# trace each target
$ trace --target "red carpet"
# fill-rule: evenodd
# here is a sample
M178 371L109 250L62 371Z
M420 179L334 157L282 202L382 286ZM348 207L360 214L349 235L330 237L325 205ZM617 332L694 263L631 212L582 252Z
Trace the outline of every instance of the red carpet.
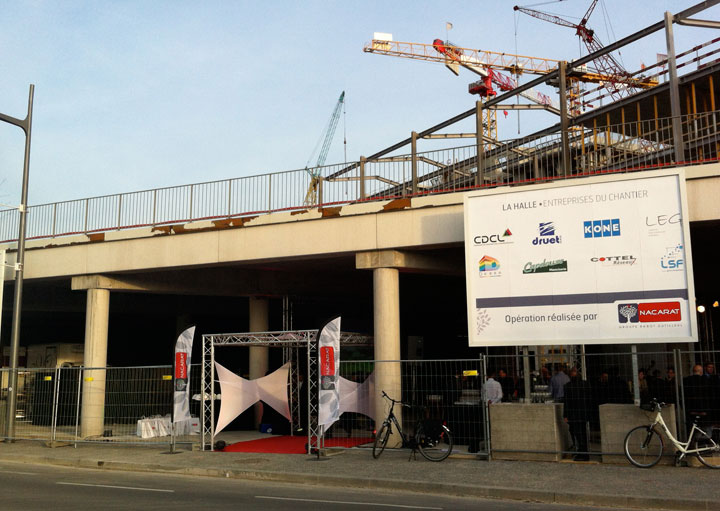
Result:
M222 452L268 453L291 454L307 454L306 450L307 436L291 436L274 436L251 441L239 442L226 446ZM352 447L373 442L373 438L331 438L325 440L325 447Z

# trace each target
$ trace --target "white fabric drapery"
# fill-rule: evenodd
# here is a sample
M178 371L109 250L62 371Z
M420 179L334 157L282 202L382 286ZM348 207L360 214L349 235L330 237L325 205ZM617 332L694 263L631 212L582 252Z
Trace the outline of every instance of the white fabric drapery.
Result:
M270 374L254 380L248 380L236 375L215 361L217 378L220 383L222 396L219 416L215 429L215 435L221 431L238 416L255 403L261 400L290 420L290 413L287 388L290 362L285 364L277 370Z

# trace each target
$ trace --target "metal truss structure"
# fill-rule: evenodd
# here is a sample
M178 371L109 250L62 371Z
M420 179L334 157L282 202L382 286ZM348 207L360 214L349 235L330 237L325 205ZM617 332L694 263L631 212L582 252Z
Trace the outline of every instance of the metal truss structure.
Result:
M321 433L318 423L318 385L319 381L317 343L318 330L290 330L270 332L254 332L231 334L213 334L203 335L202 388L202 450L213 450L215 420L215 348L221 346L262 347L283 348L283 363L291 362L289 388L291 435L301 427L300 390L300 377L299 364L303 349L306 356L307 372L305 376L308 408L307 412L308 422L308 451L320 447ZM340 338L341 346L373 346L372 337L354 333L341 332Z

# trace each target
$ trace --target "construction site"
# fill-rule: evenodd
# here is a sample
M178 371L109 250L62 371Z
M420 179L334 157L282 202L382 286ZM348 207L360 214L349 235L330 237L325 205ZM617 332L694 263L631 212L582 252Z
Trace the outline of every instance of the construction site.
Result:
M425 43L395 41L393 34L376 32L357 58L393 57L441 64L454 74L472 76L467 93L477 96L472 107L428 128L407 128L411 136L350 162L326 163L345 106L346 92L340 93L326 127L303 169L0 210L0 253L5 257L4 288L26 281L23 346L18 346L20 314L6 297L3 312L16 314L2 329L4 397L17 375L22 350L36 364L22 378L50 383L27 387L17 432L9 428L8 438L51 434L53 440L110 441L114 426L119 442L134 440L138 421L165 408L170 383L158 383L158 364L164 364L177 332L193 324L208 343L240 339L253 349L237 350L222 363L254 380L288 363L292 384L290 433L309 434L305 448L323 443L314 394L304 404L299 390L303 373L314 392L319 384L308 354L317 348L314 328L330 315L342 315L345 339L359 333L362 342L348 343L340 373L372 395L362 399L364 412L350 409L351 420L336 423L333 436L357 439L346 447L371 443L368 433L385 412L380 390L402 397L447 420L464 450L498 458L558 460L572 455L605 457L617 461L622 441L613 427L636 419L645 374L655 381L652 398L661 397L660 382L671 369L678 377L662 395L672 400L676 431L684 432L692 396L677 381L720 354L715 338L720 282L712 247L720 223L718 165L720 157L716 81L720 81L720 36L688 48L675 48L674 28L717 29L720 22L702 18L719 0L705 1L676 13L658 13L658 22L603 46L593 28L600 0L591 0L579 22L518 5L513 11L537 24L552 23L566 28L568 41L577 36L587 55L569 61L469 48L438 37ZM609 208L591 217L589 210L528 212L522 229L489 221L490 207L477 209L478 226L470 225L468 204L476 197L490 202L498 197L615 184L614 197L640 199L647 190L620 189L657 178L677 181L677 202L655 199L647 209L624 210L622 245L581 245L587 238L620 236L620 214ZM597 402L588 426L590 447L572 443L563 422L561 400L549 390L551 376L572 367L594 382L620 381L621 398ZM188 384L197 398L190 411L202 417L203 449L213 447L215 414L214 346L201 353L196 343L196 361L204 360ZM563 306L582 308L602 298L610 335L591 325L554 337L568 316ZM557 322L545 330L534 324L510 340L498 336L483 344L490 310L511 310L527 307L494 323ZM625 69L616 53L662 33L666 46L652 49L657 61L634 71ZM148 405L119 370L106 399L105 377L83 378L83 368L120 369L135 364L154 402ZM541 113L553 121L540 129L511 139L500 135L508 112ZM672 325L643 325L625 301L653 303L672 298ZM488 406L480 387L495 371L503 373L505 406ZM471 295L473 279L483 279L481 290L502 279L516 278L511 297ZM513 268L498 247L512 237L522 248ZM520 427L522 423L550 424L545 445ZM74 369L62 406L55 370ZM550 275L570 278L541 292L532 287ZM620 286L639 281L637 289L601 293L607 283ZM507 199L508 209L533 209L532 201ZM566 290L591 274L593 290ZM62 330L74 349L65 351L52 336ZM239 427L258 428L260 417L246 415ZM679 279L656 290L656 275ZM720 401L714 400L707 413L720 419ZM565 253L555 252L564 227ZM136 403L125 403L123 393L137 395ZM33 405L44 414L33 419ZM13 419L14 401L6 408Z

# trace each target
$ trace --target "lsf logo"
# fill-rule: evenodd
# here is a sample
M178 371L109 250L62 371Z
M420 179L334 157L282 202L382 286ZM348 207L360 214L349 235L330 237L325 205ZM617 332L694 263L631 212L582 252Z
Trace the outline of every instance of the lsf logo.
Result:
M663 271L679 271L683 269L684 265L684 258L683 245L679 244L675 246L667 248L665 255L661 257L660 264Z
M618 320L620 324L635 323L645 323L674 322L681 321L681 310L679 302L675 301L673 302L632 303L618 304Z

